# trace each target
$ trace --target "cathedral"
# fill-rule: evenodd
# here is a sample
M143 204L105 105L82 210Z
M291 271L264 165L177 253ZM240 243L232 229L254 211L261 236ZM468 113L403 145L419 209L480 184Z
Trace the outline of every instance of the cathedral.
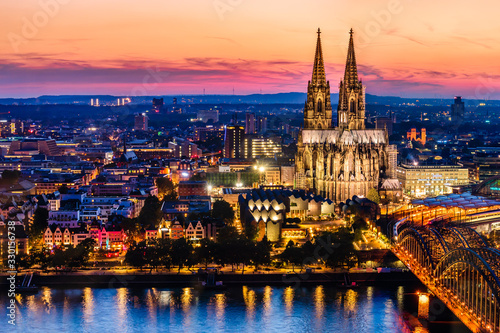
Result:
M353 38L353 32L351 28L344 76L339 85L339 98L337 110L337 127L332 123L332 108L330 98L330 87L326 77L321 44L320 29L318 33L312 77L308 83L307 98L304 108L304 126L299 135L295 160L296 168L296 187L312 191L335 202L341 202L354 196L366 196L371 188L378 189L383 179L395 178L395 163L397 151L394 146L389 145L388 136L386 129L365 129L365 89L358 77Z

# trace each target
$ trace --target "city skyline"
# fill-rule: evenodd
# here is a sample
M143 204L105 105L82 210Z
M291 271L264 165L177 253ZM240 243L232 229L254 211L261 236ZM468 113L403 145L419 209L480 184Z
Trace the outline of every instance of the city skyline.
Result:
M345 61L350 27L354 30L360 76L369 94L406 97L451 98L454 94L476 99L500 99L499 68L494 62L500 54L500 44L494 34L499 24L494 20L495 10L485 10L495 5L488 1L460 8L450 1L439 2L399 0L387 1L363 1L363 5L320 1L313 5L278 1L271 3L221 0L197 2L197 6L154 0L140 6L131 1L83 2L55 0L51 1L27 1L21 5L9 0L5 4L9 15L1 20L0 25L5 37L0 43L0 97L35 97L40 95L77 94L154 95L185 94L240 94L294 92L304 92L303 83L310 79L316 29L321 27L326 71L334 93L341 78Z

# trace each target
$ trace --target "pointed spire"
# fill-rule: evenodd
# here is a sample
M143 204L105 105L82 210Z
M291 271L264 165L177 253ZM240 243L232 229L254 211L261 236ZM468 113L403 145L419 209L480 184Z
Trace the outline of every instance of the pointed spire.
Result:
M319 28L318 27L317 35L318 33L317 42L313 70L311 83L316 85L317 84L326 84L326 79L324 66L322 50L321 43L321 38L320 36L321 32Z
M354 48L353 37L353 31L351 27L350 32L350 37L347 55L346 68L345 67L344 82L345 86L350 87L357 85L359 81L358 78L357 68Z

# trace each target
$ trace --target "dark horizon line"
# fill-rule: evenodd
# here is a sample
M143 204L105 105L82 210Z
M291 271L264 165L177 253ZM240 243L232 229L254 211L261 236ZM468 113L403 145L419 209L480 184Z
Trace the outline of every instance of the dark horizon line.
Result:
M300 94L307 95L307 92L296 92L290 91L292 92L262 93L240 94L205 94L201 93L197 94L156 94L139 96L141 95L123 95L101 94L64 94L44 95L28 97L0 97L0 100L25 100L45 98L83 97L94 98L106 97L109 98L135 98L180 97L212 97L216 96L231 97L265 96L271 96L293 94ZM455 95L452 97L447 98L441 97L405 97L390 95L386 95L366 94L366 96L372 96L380 98L410 99L421 100L452 100L456 97L462 97L459 95ZM462 98L466 100L485 101L491 102L500 100L488 100L476 98ZM338 93L331 93L331 95L338 95Z

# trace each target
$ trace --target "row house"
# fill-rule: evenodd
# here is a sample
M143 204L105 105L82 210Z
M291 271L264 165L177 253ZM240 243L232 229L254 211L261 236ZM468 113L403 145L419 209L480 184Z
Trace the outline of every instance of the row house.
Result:
M170 224L170 227L166 227L157 229L155 229L156 233L153 232L153 230L146 230L146 237L152 238L155 234L157 238L167 238L174 239L185 238L192 241L198 241L202 239L209 239L215 241L217 233L217 227L216 223L208 222L210 223L202 223L201 221L193 222L189 222L186 228L178 221L176 220Z
M98 223L93 223L88 229L80 227L72 228L61 227L55 224L48 226L44 234L44 242L46 246L51 248L55 246L68 245L76 246L86 239L91 238L96 242L96 248L101 248L117 250L123 250L123 245L126 239L126 235L122 228L115 225L103 227Z
M76 246L82 242L90 236L86 229L78 227L76 228L71 228L61 227L57 225L53 224L48 227L47 228L44 234L44 242L47 247L51 248L55 246L67 245L71 245Z
M199 220L196 224L195 226L193 222L189 223L185 231L185 236L188 240L192 240L194 241L199 240L205 238L205 230L203 226Z

